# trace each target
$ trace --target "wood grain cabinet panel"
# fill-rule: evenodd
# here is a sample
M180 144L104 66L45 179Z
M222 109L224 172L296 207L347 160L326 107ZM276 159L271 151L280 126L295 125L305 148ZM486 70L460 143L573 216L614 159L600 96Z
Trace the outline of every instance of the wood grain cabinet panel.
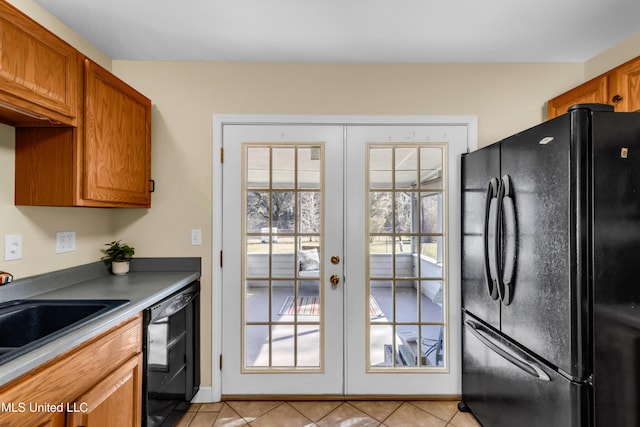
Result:
M73 426L128 426L139 425L141 419L142 343L142 316L138 315L131 319L95 338L62 355L45 365L25 374L8 384L0 386L0 401L5 405L0 413L0 426L36 426L59 427L68 426L79 416L85 414L91 422L86 424L78 423ZM100 414L118 404L116 413L126 414L127 423L109 424L102 422ZM36 406L45 404L56 405L56 410Z
M74 401L69 407L67 427L135 427L139 425L141 420L142 394L142 355L140 354L122 365L94 387Z
M84 192L83 197L89 200L136 204L146 206L150 204L151 116L151 101L104 69L91 61L85 60L85 98Z
M612 85L609 99L617 111L623 111L627 112L640 111L640 57L617 67L612 73Z
M0 4L0 119L5 123L16 126L33 125L70 125L75 126L78 113L77 83L80 78L79 55L75 49L2 0Z
M16 128L16 157L15 205L56 206L121 207L148 208L151 204L151 101L106 70L86 58L84 64L83 113L76 128L30 127Z
M614 106L615 111L624 112L640 111L640 57L637 57L607 72L548 101L548 119L553 118L565 113L570 106L582 103L602 103Z
M568 108L576 104L593 103L607 103L608 87L608 76L602 76L593 79L553 99L548 101L548 118L550 119L566 113Z

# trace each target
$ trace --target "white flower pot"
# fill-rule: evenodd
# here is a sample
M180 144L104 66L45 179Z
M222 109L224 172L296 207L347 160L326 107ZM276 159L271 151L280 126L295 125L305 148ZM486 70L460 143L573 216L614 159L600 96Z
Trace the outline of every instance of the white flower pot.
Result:
M111 268L114 275L126 275L129 271L129 261L124 261L122 262L112 262Z

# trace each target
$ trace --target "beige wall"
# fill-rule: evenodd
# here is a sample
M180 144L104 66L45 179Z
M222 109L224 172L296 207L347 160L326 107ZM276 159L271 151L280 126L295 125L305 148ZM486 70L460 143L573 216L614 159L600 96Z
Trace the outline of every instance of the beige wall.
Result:
M153 148L152 173L156 186L151 209L117 210L78 208L17 207L13 205L14 132L12 128L0 125L0 239L6 234L22 233L24 241L23 261L0 262L0 268L22 277L99 260L102 244L113 239L123 239L134 246L139 256L198 256L203 258L203 301L211 301L212 147L212 115L217 114L346 114L422 115L437 114L478 116L480 147L542 121L546 115L546 100L584 81L585 64L570 63L552 64L322 64L111 61L29 0L9 0L15 5L151 98L153 102ZM211 310L205 303L203 310L203 384L209 385L211 376ZM55 255L55 231L76 230L78 241L77 252ZM189 233L192 228L203 229L203 246L190 246ZM628 55L627 47L623 44L620 56ZM618 57L618 48L611 50L610 56Z
M627 61L640 55L640 31L632 36L615 46L615 48L610 49L596 56L585 63L585 80L588 80L601 74Z

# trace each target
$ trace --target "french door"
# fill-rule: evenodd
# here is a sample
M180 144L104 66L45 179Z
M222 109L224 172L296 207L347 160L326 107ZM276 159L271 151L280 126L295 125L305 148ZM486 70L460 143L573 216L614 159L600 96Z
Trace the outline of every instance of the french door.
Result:
M452 296L452 280L457 280L456 222L450 220L457 214L458 186L456 174L459 153L467 150L469 132L466 126L418 125L269 124L225 124L221 130L224 161L222 168L222 247L224 263L221 270L222 350L221 394L226 395L402 395L459 393L459 371L452 358L459 354L459 336L450 312L451 302L459 304L459 291Z

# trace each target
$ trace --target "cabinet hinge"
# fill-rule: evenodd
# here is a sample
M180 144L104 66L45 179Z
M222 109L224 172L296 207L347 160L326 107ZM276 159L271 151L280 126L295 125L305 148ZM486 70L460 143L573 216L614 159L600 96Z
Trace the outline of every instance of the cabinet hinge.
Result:
M219 369L222 370L222 366L223 358L222 354L220 354L219 359Z
M223 251L220 251L219 258L220 267L222 268L223 266Z
M224 150L221 146L220 151L220 163L224 163Z

